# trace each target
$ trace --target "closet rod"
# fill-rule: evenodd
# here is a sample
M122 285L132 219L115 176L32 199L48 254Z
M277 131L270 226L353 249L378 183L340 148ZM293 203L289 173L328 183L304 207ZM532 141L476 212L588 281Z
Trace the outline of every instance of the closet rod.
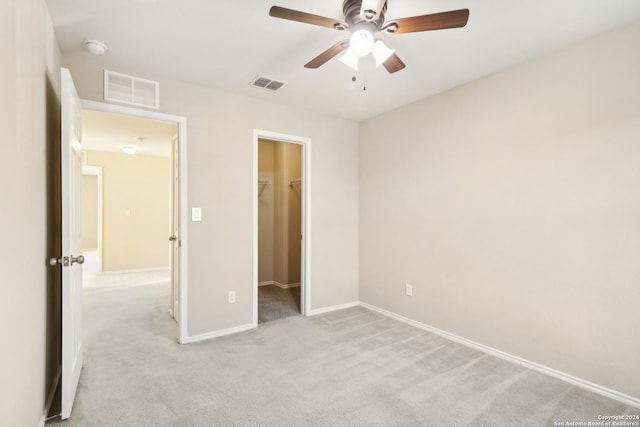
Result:
M258 185L260 185L260 188L258 196L259 198L263 192L266 188L266 186L271 184L271 180L258 180Z

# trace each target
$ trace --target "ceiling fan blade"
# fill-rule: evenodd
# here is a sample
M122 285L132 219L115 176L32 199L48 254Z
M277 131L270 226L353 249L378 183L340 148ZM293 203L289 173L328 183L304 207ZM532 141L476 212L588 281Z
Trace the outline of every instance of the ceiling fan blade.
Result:
M469 9L458 10L445 12L399 19L385 23L383 29L387 29L391 33L398 33L396 34L435 30L464 27L467 23L469 15ZM397 26L397 30L393 31L393 26Z
M344 40L337 43L313 59L307 63L304 67L309 68L315 69L319 67L348 48L348 40Z
M314 25L326 27L334 29L343 29L348 28L348 23L339 20L316 15L277 6L272 6L269 12L270 16L288 20L306 23Z
M401 70L406 67L406 66L400 58L394 53L383 63L383 65L389 73L394 73Z

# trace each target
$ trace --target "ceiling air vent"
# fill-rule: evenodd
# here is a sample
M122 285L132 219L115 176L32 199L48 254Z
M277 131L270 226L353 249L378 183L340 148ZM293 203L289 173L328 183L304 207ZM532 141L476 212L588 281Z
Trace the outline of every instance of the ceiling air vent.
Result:
M282 87L285 83L268 78L268 77L259 76L251 81L250 85L261 88L275 91Z
M107 70L104 70L104 99L108 101L137 106L159 109L159 84L158 82L127 75Z

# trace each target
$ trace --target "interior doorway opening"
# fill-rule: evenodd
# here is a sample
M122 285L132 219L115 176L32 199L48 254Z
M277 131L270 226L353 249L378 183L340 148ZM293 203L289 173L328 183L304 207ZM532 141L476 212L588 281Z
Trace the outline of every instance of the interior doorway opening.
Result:
M311 190L310 181L310 139L257 130L254 133L254 260L253 264L254 292L254 310L253 323L254 327L260 323L300 314L306 315L309 311L311 286L310 279L310 223L309 210Z
M110 113L84 110L82 114L83 130L82 159L83 166L82 187L82 246L85 263L83 267L83 286L86 292L92 292L96 288L117 292L124 287L149 285L158 287L156 292L171 293L166 299L169 315L177 317L175 290L177 284L173 274L174 241L177 210L174 195L176 191L177 165L173 161L177 146L177 124L124 116Z
M258 324L299 314L301 313L301 272L302 236L301 227L302 177L302 145L259 138L258 143L258 310Z
M136 286L143 284L161 285L166 296L166 312L177 321L176 339L183 344L187 338L186 311L187 291L186 152L186 119L178 116L90 101L83 101L83 162L86 168L101 168L101 224L97 265L101 266L100 271L85 279L85 288L93 286ZM163 283L168 285L165 291Z

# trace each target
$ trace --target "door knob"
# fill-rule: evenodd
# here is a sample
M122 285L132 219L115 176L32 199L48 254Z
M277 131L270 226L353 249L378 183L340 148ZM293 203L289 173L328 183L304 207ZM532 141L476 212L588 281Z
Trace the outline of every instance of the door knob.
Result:
M170 236L169 239L170 242L175 242L177 240L176 236Z
M57 258L53 257L48 260L49 265L52 266L62 265L62 260L61 258Z
M73 265L75 263L82 264L80 265L84 264L85 260L84 256L80 255L81 256L75 257L71 256L71 265Z

